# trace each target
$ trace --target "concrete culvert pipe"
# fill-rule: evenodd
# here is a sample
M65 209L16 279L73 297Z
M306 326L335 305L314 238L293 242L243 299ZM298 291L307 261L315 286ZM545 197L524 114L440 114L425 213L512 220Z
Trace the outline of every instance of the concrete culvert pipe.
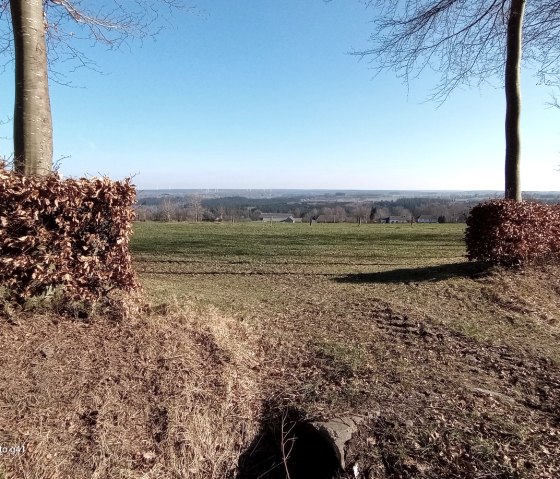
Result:
M304 421L301 412L285 411L281 414L273 414L267 418L257 438L240 459L240 467L236 479L337 479L345 468L345 447L347 443L358 430L358 425L364 419L356 416L334 418L326 421Z
M316 427L313 423L301 423L294 428L292 437L287 440L284 449L287 454L286 459L286 463L290 479L332 479L336 477L340 471L341 465L337 449L327 435Z

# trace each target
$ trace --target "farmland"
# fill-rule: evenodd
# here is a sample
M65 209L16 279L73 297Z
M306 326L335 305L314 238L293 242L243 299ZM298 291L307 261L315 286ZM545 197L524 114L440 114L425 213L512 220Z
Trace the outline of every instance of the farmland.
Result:
M262 389L310 417L327 417L350 411L373 416L366 437L350 448L355 460L374 477L482 477L483 473L493 477L553 477L559 469L557 459L550 461L545 452L558 447L559 354L558 350L560 306L558 278L551 267L510 272L467 263L464 257L463 225L307 225L138 223L132 246L137 267L145 289L151 297L167 302L172 297L215 308L261 332L268 353L263 365ZM368 440L378 447L364 447Z
M482 267L465 261L464 224L433 225L333 225L234 224L137 223L131 248L144 286L151 297L165 299L176 297L208 304L232 314L256 313L260 319L266 312L297 315L305 312L306 305L322 305L327 309L336 306L342 310L354 303L383 303L402 311L410 311L429 316L451 328L479 339L527 341L526 347L542 347L558 361L554 337L550 335L550 323L555 324L558 313L554 284L544 285L538 280L547 276L546 270L503 274L495 270L487 275ZM538 321L530 321L533 315Z
M366 284L377 284L377 294L389 294L399 282L399 275L418 277L425 280L468 267L464 262L463 225L353 225L293 225L252 223L248 224L209 224L187 225L180 223L138 223L132 245L133 253L146 288L154 295L178 294L209 302L218 307L227 309L233 301L239 309L253 308L265 297L270 307L283 309L289 301L291 307L309 300L309 296L327 288L334 294L351 295L368 289Z
M338 477L351 479L357 466L361 478L555 478L560 476L560 350L560 278L555 265L509 270L465 262L464 224L403 225L358 224L167 223L137 222L131 244L133 261L142 289L136 296L98 307L96 311L37 309L4 312L1 351L0 432L3 445L25 445L25 454L0 456L0 478L28 477L104 477L286 479L334 477L320 468L326 462L291 446L304 443L289 434L300 421L358 414L364 420L346 448L346 468Z

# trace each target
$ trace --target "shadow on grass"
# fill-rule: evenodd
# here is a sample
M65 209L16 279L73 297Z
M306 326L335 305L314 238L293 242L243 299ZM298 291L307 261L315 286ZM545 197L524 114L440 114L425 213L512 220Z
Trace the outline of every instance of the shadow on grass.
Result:
M149 275L170 276L174 275L185 276L224 276L228 275L233 276L306 276L318 277L321 276L330 277L337 275L334 273L306 273L297 271L291 272L265 271L247 271L243 272L235 271L199 271L195 272L167 271L136 270L139 273Z
M420 282L433 282L442 281L453 278L475 278L484 276L488 274L491 268L488 264L473 262L456 263L415 268L403 268L380 272L351 274L339 277L333 280L340 283L397 283Z
M315 429L307 427L307 423L304 419L302 412L292 408L280 409L274 403L265 403L265 411L260 430L255 439L239 459L239 469L234 479L331 479L339 476L339 464L332 446Z

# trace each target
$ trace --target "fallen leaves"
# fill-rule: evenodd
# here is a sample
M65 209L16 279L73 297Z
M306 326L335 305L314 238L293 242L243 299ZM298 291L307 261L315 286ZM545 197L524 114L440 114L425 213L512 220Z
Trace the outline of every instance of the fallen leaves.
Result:
M55 173L46 177L23 177L5 169L4 165L0 164L0 284L6 287L15 299L23 300L31 296L43 294L53 287L63 286L66 294L72 297L94 299L115 288L130 290L136 286L128 247L134 217L133 204L137 193L129 178L123 181L113 181L107 178L77 179L63 179Z
M560 252L560 206L527 201L517 202L510 200L492 200L478 205L473 208L467 220L467 226L465 237L468 260L488 261L494 264L515 265L546 259L557 256Z

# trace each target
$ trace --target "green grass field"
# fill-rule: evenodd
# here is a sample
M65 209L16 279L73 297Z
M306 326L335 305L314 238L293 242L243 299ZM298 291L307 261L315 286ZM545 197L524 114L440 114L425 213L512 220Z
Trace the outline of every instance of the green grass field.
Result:
M355 479L354 465L363 479L430 478L556 479L560 475L560 275L556 265L507 270L466 262L463 225L230 224L143 223L135 223L131 247L134 266L143 289L137 295L115 295L86 314L38 309L6 309L0 317L0 381L6 386L0 389L0 442L5 445L26 444L26 454L19 456L0 455L0 475L8 479L24 477L131 477L209 479ZM297 473L308 454L286 454L282 446L302 443L285 433L303 419L326 419L355 414L363 418L358 433L346 444L346 471L323 476ZM307 469L316 473L320 458Z
M464 224L412 225L388 225L372 224L359 226L351 224L265 224L259 223L217 224L157 223L146 223L137 223L131 247L134 254L141 257L145 255L185 260L222 260L230 262L273 263L283 262L292 264L311 263L330 265L345 263L351 264L366 263L373 265L384 264L420 264L462 261L464 254Z
M556 360L560 357L548 332L548 322L527 323L528 313L553 318L558 312L551 283L545 287L531 275L485 276L478 265L468 263L465 257L464 224L409 225L299 224L263 224L259 223L221 224L157 223L136 223L131 248L143 285L151 296L164 300L175 297L211 304L228 313L243 314L265 307L278 313L301 309L306 302L341 303L365 298L381 300L397 308L426 314L454 329L477 338L499 342L503 339L529 342L528 347L544 347ZM543 340L541 327L549 340ZM497 321L504 313L508 319Z
M458 466L457 457L472 461L477 471L490 471L489 477L541 477L520 463L512 466L509 454L518 457L540 457L531 441L537 440L532 431L544 424L547 404L560 397L560 382L551 391L549 382L558 380L559 351L560 283L554 267L510 272L466 262L463 224L411 225L287 224L219 224L137 223L131 246L135 264L146 292L153 301L184 301L215 308L262 333L269 365L263 387L314 418L350 411L362 414L381 409L394 426L407 419L416 425L412 431L397 425L391 433L379 431L383 458L393 461L387 477L401 477L413 461L416 473L406 477L472 477ZM448 437L431 444L425 429L445 431ZM476 444L492 445L473 459ZM524 404L538 402L536 415ZM537 391L548 386L546 398ZM493 391L491 397L475 391ZM509 401L496 401L495 397L507 397Z
M465 267L463 233L465 225L356 225L340 224L298 225L249 223L234 224L136 223L131 248L146 288L151 292L161 296L178 294L207 301L219 307L226 308L232 304L243 307L264 296L280 307L287 301L293 303L308 287L327 284L331 287L341 287L343 281L376 282L385 286L416 278L424 281L446 275ZM289 295L284 294L286 283L293 290Z

